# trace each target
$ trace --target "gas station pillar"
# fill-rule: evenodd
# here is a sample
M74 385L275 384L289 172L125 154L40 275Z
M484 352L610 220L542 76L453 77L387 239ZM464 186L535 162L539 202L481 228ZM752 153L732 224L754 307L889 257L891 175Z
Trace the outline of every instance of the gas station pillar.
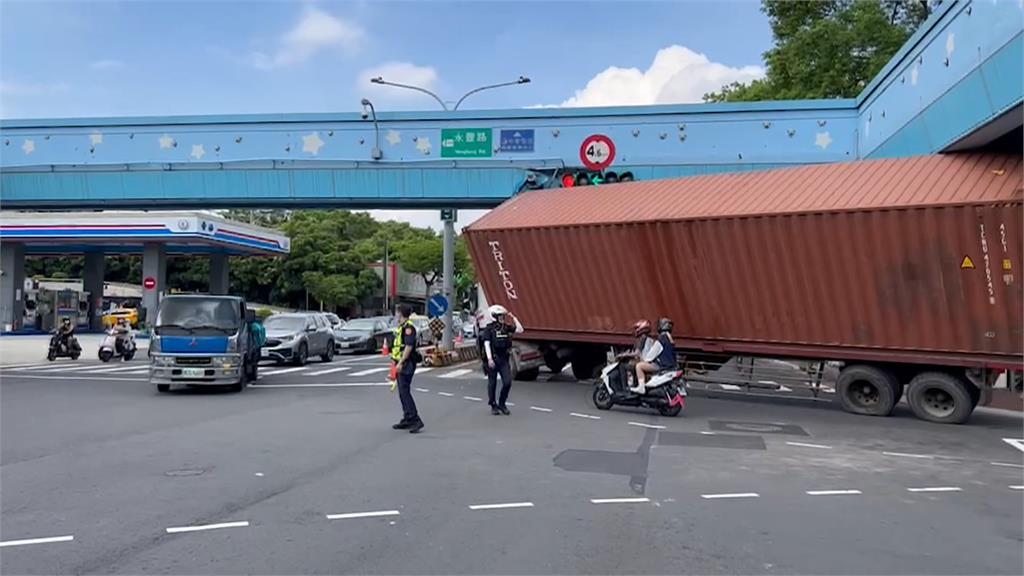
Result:
M101 252L92 252L84 254L83 291L89 294L89 330L97 331L102 328L102 319L103 309L102 305L104 288L105 264L105 255Z
M0 245L0 330L9 331L21 328L23 320L24 294L24 271L25 255L24 244L6 242Z
M166 250L164 244L154 243L146 243L144 248L142 272L143 278L143 288L142 305L146 312L146 325L151 326L155 322L160 300L166 290Z
M229 291L229 258L227 254L211 254L209 265L209 293L215 295L227 295Z

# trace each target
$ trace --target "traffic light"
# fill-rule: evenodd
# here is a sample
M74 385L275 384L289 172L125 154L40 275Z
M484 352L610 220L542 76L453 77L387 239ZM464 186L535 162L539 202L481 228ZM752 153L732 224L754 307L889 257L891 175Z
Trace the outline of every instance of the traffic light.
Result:
M633 181L634 177L632 172L624 172L620 174L615 172L608 172L592 171L581 169L564 171L560 180L563 188L608 184Z

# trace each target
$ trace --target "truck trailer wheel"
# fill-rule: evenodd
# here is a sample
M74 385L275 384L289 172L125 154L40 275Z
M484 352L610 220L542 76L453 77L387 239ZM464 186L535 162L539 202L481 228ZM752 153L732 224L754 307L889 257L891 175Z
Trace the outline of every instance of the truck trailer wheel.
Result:
M899 390L900 384L895 375L889 371L878 367L866 365L848 365L841 371L836 383L836 396L845 411L857 414L876 416L888 416L894 408Z
M539 366L525 370L519 371L515 374L514 379L522 381L535 381L539 376L540 370Z
M957 424L965 422L969 417L975 405L968 387L974 386L965 380L944 372L925 372L915 376L908 386L907 399L912 410L917 417L924 420L938 423Z

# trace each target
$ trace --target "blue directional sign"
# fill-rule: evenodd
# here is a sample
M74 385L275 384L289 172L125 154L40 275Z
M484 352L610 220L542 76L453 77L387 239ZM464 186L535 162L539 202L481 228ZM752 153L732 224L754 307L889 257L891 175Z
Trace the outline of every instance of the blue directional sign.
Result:
M535 133L533 129L525 129L521 130L500 130L499 150L502 152L534 152Z
M438 317L444 314L448 308L448 301L442 294L436 294L430 298L428 302L428 315L432 318Z

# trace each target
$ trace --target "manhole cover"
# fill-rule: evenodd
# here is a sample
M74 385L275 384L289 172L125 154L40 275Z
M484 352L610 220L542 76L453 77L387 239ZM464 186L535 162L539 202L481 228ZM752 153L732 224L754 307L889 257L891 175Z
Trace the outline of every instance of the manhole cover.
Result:
M753 424L749 424L729 423L725 426L730 429L754 432L761 432L765 433L782 431L781 427L773 425Z
M163 473L167 476L176 477L197 476L202 474L206 471L202 469L181 469L177 470L173 470Z

